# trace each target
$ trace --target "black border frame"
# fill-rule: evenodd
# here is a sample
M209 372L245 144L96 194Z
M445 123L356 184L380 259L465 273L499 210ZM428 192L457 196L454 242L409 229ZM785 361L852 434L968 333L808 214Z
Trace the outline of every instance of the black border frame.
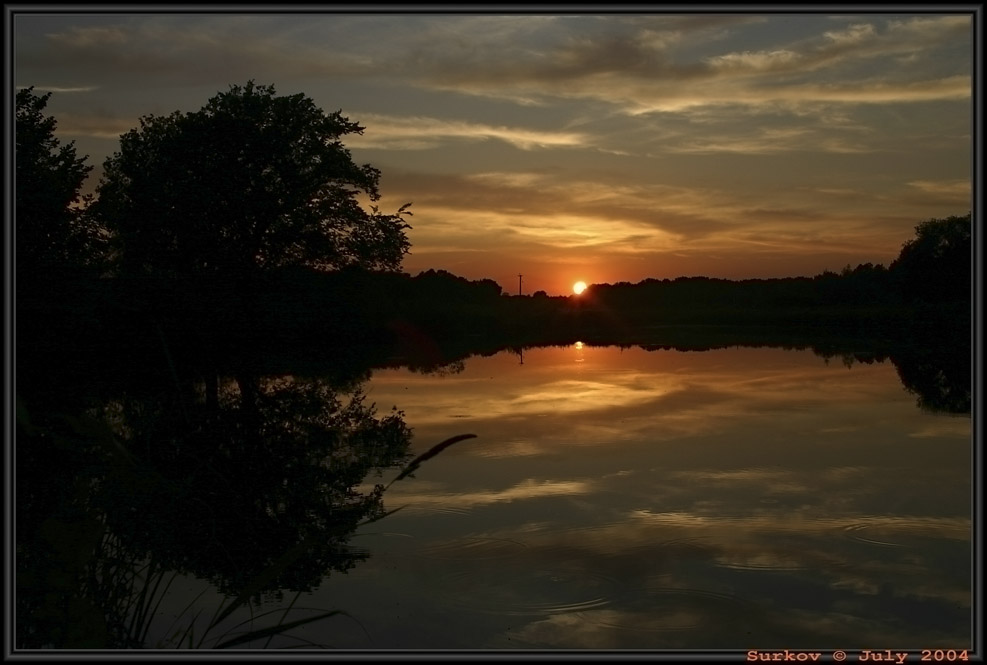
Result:
M13 647L14 604L12 599L14 576L13 547L14 463L16 340L15 246L13 192L13 154L14 64L13 25L15 15L60 14L140 14L163 13L202 14L384 13L463 14L538 14L581 13L604 14L717 13L741 14L762 13L934 14L963 13L973 17L973 120L972 207L973 245L971 351L973 378L971 468L973 496L971 511L973 557L971 619L972 648L968 662L983 662L983 622L983 598L980 592L983 580L982 509L983 494L981 469L983 432L982 414L983 376L982 298L983 294L983 192L982 45L984 5L978 4L883 5L879 4L744 5L726 4L603 4L472 4L464 6L437 4L306 4L250 5L199 4L195 5L153 4L4 4L5 63L4 206L4 380L4 479L6 508L4 518L4 580L8 591L4 596L4 660L17 661L35 660L82 661L139 660L157 661L192 660L406 660L440 661L457 660L494 661L516 659L546 660L732 662L747 660L746 650L685 650L663 651L631 650L359 650L240 650L192 652L181 650L18 650ZM832 649L817 649L823 653L820 662L839 662ZM911 650L907 662L914 662L920 654Z

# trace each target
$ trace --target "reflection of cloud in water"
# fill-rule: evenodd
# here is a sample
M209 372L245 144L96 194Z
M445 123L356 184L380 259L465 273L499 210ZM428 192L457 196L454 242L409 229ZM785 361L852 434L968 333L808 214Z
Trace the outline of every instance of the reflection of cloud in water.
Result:
M798 514L780 514L772 513L728 516L718 515L700 515L688 512L654 512L647 510L635 510L629 514L630 520L646 524L672 526L689 529L698 528L715 530L718 535L731 530L754 534L760 531L786 531L800 534L838 531L861 527L899 531L921 536L962 540L968 540L970 536L970 519L957 517L932 517L903 515L895 516L872 516L850 515L839 517L813 517L810 513Z
M467 454L491 458L558 453L561 446L609 445L615 441L665 441L725 431L747 423L748 427L797 429L799 436L833 437L834 442L874 428L874 400L900 402L903 409L914 410L909 397L897 387L893 366L882 364L856 366L851 370L826 366L814 356L776 350L722 350L688 354L631 350L617 354L611 348L583 348L590 365L575 373L566 349L529 349L523 367L509 353L469 360L462 374L438 379L391 370L375 374L373 398L384 404L397 403L418 432L453 424L479 434L484 445L472 446Z
M454 506L460 508L469 508L499 503L504 503L556 496L568 496L588 494L594 491L593 483L588 481L555 481L527 479L512 487L502 490L479 491L460 493L453 492L439 493L417 486L412 489L412 493L401 495L394 491L393 502L411 501L406 511L413 512L418 508L427 510L438 504Z
M724 616L701 605L662 612L603 609L552 616L525 624L504 634L486 648L496 648L631 649L663 650L676 649L780 649L782 644L789 648L807 649L866 648L871 644L894 645L898 648L969 648L969 645L957 644L947 635L936 636L936 631L924 631L920 638L906 626L876 618L862 616L854 612L799 610L773 615L768 623L756 617ZM867 635L867 641L860 645L860 635ZM702 631L700 640L695 635L697 628Z
M859 466L845 466L826 469L820 472L819 476L822 480L833 482L856 481L864 477L870 471L868 468Z
M615 381L601 382L565 380L540 385L537 390L527 391L514 397L506 402L504 414L522 415L543 412L547 410L559 412L587 411L654 401L670 390L670 381L653 381L648 385L641 385L639 381Z
M971 423L968 416L939 416L941 419L931 423L927 423L921 428L908 434L914 438L940 438L944 437L969 439L971 435Z
M526 624L510 632L510 640L537 648L618 649L737 648L750 645L753 631L764 632L765 616L755 605L729 593L719 593L684 587L653 588L647 596L637 599L621 609L602 608L552 616ZM703 635L703 643L697 644L695 638L697 634Z
M499 443L496 447L478 447L473 453L480 457L495 458L510 458L532 456L540 455L544 453L544 447L538 443L527 439L513 439Z
M922 629L905 627L901 619L915 612L937 617L946 629L970 608L970 587L961 564L969 547L970 520L951 518L845 516L837 519L759 515L743 518L637 511L626 521L592 528L553 529L551 524L533 524L525 531L523 561L533 569L562 560L598 575L610 575L629 590L616 606L541 618L504 634L514 646L545 648L735 648L766 647L770 637L789 646L868 647L858 640L883 636L917 648L915 641L947 646L948 638L937 639L937 620ZM858 537L868 529L886 539L896 538L901 546L892 550Z
M477 390L476 382L467 379L462 384L455 380L439 388L431 387L427 394L419 394L409 389L405 395L393 395L402 410L414 413L415 422L420 425L445 422L448 418L467 416L473 422L485 420L496 421L505 418L523 418L543 414L553 416L563 413L585 413L652 402L677 387L671 380L654 377L643 385L639 378L617 375L614 380L602 381L576 380L546 381L530 387L517 387L505 388L501 382L490 382L490 386L481 384L482 390Z
M711 481L718 482L745 482L772 483L772 488L780 480L790 477L791 472L780 469L751 468L747 469L723 470L695 470L670 473L671 477L688 481L703 482Z
M767 570L788 571L801 570L805 568L806 563L790 552L781 553L738 548L739 549L716 556L714 560L716 565L741 570Z
M527 350L523 367L507 355L467 361L463 375L437 378L392 375L379 389L404 409L419 441L437 441L466 430L478 434L476 443L453 450L420 475L444 482L395 486L390 501L410 504L396 519L424 520L424 513L458 508L470 514L453 519L467 531L448 541L448 547L464 553L454 582L470 580L467 550L475 555L479 543L502 556L492 543L523 542L511 551L511 565L527 571L554 571L562 561L590 577L617 581L608 607L574 607L512 628L486 647L645 648L751 647L752 635L764 646L846 646L872 647L875 641L947 645L938 635L962 635L970 604L969 455L961 444L970 436L970 418L934 418L916 408L889 363L830 367L809 353L744 349L687 354L587 347L577 373L570 349ZM518 608L528 578L503 574L502 607ZM417 392L417 380L433 382Z
M564 644L565 648L584 649L615 649L626 648L627 641L625 631L618 627L626 625L640 625L631 613L615 610L604 609L592 611L551 616L545 619L531 622L510 633L511 642L538 647L555 647ZM665 617L642 617L657 625L659 632L664 624L674 626L681 625L692 626L696 620L694 615L684 610ZM490 645L492 649L503 645ZM661 648L657 644L652 648Z

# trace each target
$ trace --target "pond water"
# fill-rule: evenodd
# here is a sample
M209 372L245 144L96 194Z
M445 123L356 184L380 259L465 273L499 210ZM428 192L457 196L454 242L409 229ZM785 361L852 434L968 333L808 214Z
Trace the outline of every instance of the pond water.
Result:
M385 506L404 509L357 531L350 544L370 555L344 574L335 572L296 602L290 618L304 617L309 608L346 611L253 646L288 647L308 642L339 649L877 649L971 648L971 419L920 410L890 362L845 363L795 349L735 348L691 352L577 344L470 357L455 371L424 373L400 369L375 370L364 389L381 412L397 406L414 432L415 455L455 434L477 435L445 450L385 492Z

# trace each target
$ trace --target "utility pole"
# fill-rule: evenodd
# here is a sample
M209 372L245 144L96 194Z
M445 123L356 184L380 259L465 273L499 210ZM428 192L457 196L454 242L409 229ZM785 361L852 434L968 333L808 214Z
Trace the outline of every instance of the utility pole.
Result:
M518 275L519 281L519 296L522 295L522 285L521 287L522 281L522 274L520 274Z

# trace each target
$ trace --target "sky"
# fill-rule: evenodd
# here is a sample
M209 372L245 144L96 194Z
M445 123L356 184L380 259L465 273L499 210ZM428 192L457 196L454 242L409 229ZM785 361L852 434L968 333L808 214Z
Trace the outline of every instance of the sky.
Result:
M138 126L141 116L197 110L218 93L252 79L285 95L305 93L327 112L339 111L366 130L343 141L358 163L369 163L382 171L380 210L391 213L410 201L410 249L402 268L411 274L439 268L470 279L495 279L508 293L571 295L574 282L613 283L702 275L730 279L808 276L861 263L890 264L921 221L972 211L974 92L974 5L954 13L824 13L716 13L698 6L692 13L573 11L566 13L385 12L366 5L359 14L326 9L196 12L186 5L172 12L46 12L31 6L11 12L13 85L53 93L46 111L58 120L57 137L74 143L95 167L84 189L95 190L104 160L119 148L119 136Z

